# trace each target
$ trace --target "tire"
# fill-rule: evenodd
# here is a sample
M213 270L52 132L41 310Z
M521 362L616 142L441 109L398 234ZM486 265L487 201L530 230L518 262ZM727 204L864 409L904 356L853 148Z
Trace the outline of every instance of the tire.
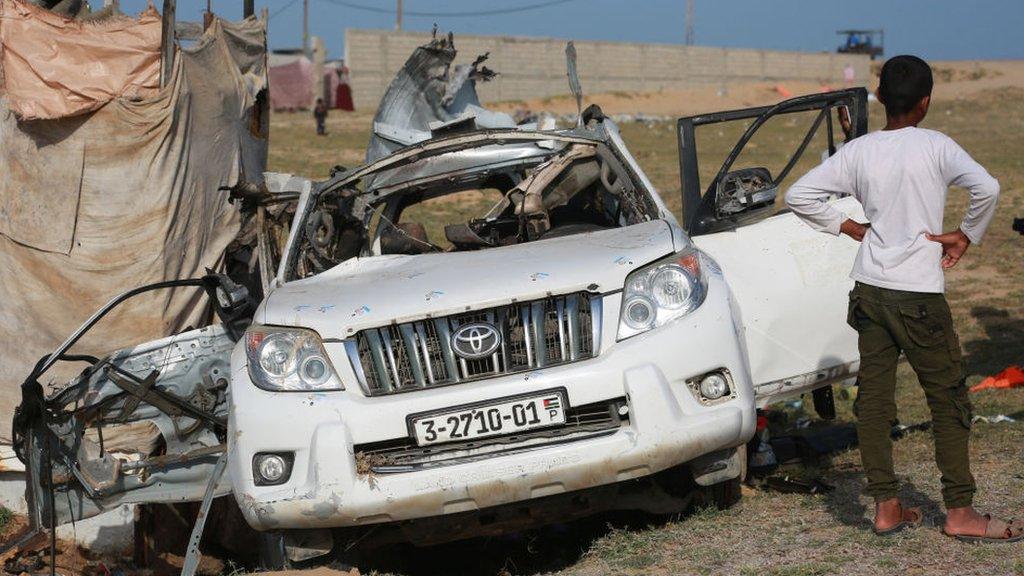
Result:
M309 543L309 534L302 530L278 530L259 533L259 567L268 571L282 571L306 569L333 562L337 563L343 560L342 555L331 545L331 549L324 553L312 555L305 559L293 560L289 557L287 546L297 546L300 553L304 543ZM297 552L293 547L292 551Z
M709 486L704 488L703 502L707 505L713 506L719 510L724 510L729 508L736 504L740 501L742 495L741 490L741 479L739 477Z
M259 533L259 565L262 570L271 571L276 571L289 570L294 567L288 558L285 552L285 546L284 533L280 531L269 531Z
M719 510L724 510L738 503L742 496L742 483L746 478L748 466L747 461L747 450L746 445L742 445L737 449L740 461L740 474L735 478L702 488L701 501L704 506L713 506Z

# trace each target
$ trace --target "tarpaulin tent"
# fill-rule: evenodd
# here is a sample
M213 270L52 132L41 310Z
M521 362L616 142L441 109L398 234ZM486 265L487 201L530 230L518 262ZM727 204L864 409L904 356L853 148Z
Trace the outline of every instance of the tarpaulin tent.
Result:
M336 108L335 100L338 87L341 81L341 75L344 68L344 62L339 60L325 62L323 66L323 92L322 97L325 103L328 108Z
M122 15L89 22L79 21L17 0L3 0L0 4L0 56L5 78L5 91L9 107L23 120L61 118L95 110L116 97L137 98L154 96L159 88L161 25L161 18L152 5L135 20Z
M10 90L13 79L29 73L43 80L37 99L68 103L98 76L124 69L116 54L100 58L92 73L80 74L77 61L64 61L58 53L52 59L26 62L27 67L5 77L7 92L0 100L0 332L0 433L6 437L13 409L19 402L18 385L41 356L50 352L88 316L116 294L129 288L166 279L197 277L218 264L240 227L240 215L220 187L262 179L266 161L266 116L260 114L257 95L267 86L265 22L251 17L235 24L216 19L193 46L178 50L168 84L146 99L126 98L116 87L105 92L111 96L94 111L49 120L22 120L16 114L33 95ZM120 306L74 349L95 355L202 324L205 302L193 289L153 292ZM30 14L15 29L0 31L2 59L16 46L31 44L37 35L54 35L50 14ZM92 24L67 20L62 43L80 34L84 43L95 42L97 29ZM8 25L7 15L25 6L14 0L0 0L0 28ZM132 83L133 74L122 74L122 83Z
M314 82L313 77L313 64L305 55L289 55L273 54L269 69L270 95L270 105L273 110L294 110L311 108L314 100L313 93Z

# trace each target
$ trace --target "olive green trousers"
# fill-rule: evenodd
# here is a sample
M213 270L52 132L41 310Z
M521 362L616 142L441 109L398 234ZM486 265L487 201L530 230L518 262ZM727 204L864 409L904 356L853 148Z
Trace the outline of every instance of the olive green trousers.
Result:
M969 465L968 445L971 423L971 405L967 394L960 345L946 299L942 293L919 293L880 288L858 282L850 295L848 322L859 333L860 370L858 378L858 394L854 406L862 462L868 482L866 493L879 501L896 497L898 485L893 466L891 432L898 419L895 398L897 362L902 351L915 372L924 391L932 417L936 463L941 473L942 495L947 508L970 506L976 487Z

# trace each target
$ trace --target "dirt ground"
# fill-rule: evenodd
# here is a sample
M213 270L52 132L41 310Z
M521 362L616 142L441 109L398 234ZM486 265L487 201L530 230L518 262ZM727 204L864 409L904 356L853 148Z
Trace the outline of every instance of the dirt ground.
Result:
M943 536L938 529L943 520L938 474L932 458L933 443L929 432L914 432L895 442L895 456L905 502L924 507L926 526L886 539L870 533L871 502L860 494L865 479L855 450L843 451L814 465L791 467L788 472L798 477L819 479L835 489L819 496L781 493L746 487L741 502L726 510L702 509L681 516L596 518L505 537L424 548L399 547L360 566L363 574L511 576L521 574L597 575L612 574L712 574L782 576L886 574L921 575L1024 574L1024 544L967 546ZM923 126L944 131L958 141L1000 180L1003 191L999 211L982 246L973 246L959 266L948 274L948 293L967 361L969 385L1012 364L1024 364L1024 238L1010 230L1013 217L1024 217L1024 62L938 62L932 110ZM680 210L680 191L674 120L675 116L774 103L786 96L823 90L818 84L763 83L709 87L676 92L599 94L585 97L611 114L645 115L644 120L620 125L626 142L671 208ZM971 450L979 491L975 502L982 509L1007 518L1024 516L1024 389L973 393L976 415L1009 415L1015 423L975 424ZM336 164L352 167L361 162L373 114L332 112L328 118L328 136L316 137L312 116L306 113L274 114L271 118L270 169L321 178ZM899 371L900 421L910 425L928 420L927 407L912 372L905 364ZM737 136L734 130L715 130L698 141L702 172L716 167ZM781 125L768 142L751 151L751 161L772 159L781 150L792 150L800 125ZM574 113L575 103L567 97L507 103L495 107L510 111L521 108L560 115ZM781 412L773 431L786 434L801 417L814 417L813 411L791 406ZM966 194L955 190L949 197L945 229L956 227L966 205ZM851 423L851 392L838 391L839 426ZM423 213L429 228L446 223L451 207L441 203L436 211ZM349 573L341 569L321 568L302 572L303 576L332 576ZM884 111L875 103L870 110L872 129L879 127ZM69 549L66 568L76 572L78 553ZM211 572L239 573L229 560ZM817 160L812 157L793 171L795 177Z
M747 488L740 503L727 510L702 510L682 517L645 519L610 523L604 520L569 524L511 537L399 552L379 569L400 574L720 574L799 576L834 574L1024 574L1024 544L966 546L940 534L943 512L930 432L915 432L896 442L897 472L903 481L902 498L926 511L926 527L890 538L878 538L870 532L871 501L859 494L865 480L856 451L844 451L817 466L793 469L795 475L819 478L836 489L822 496L794 495ZM932 111L922 125L949 133L1000 180L1003 189L999 211L983 244L972 248L960 265L948 274L948 293L966 355L970 385L1024 358L1024 238L1011 231L1012 218L1024 216L1024 62L937 62ZM791 95L823 90L816 84L760 83L647 94L620 93L586 96L610 114L645 114L655 119L621 124L624 138L669 205L679 210L679 186L674 123L675 116L772 103ZM1015 423L975 424L971 450L979 488L976 503L981 509L1006 517L1024 516L1024 389L973 393L976 414L990 416L1004 413L1016 419ZM331 113L327 137L315 137L312 119L303 114L275 114L271 121L271 169L323 176L332 164L358 165L369 134L370 113ZM910 425L928 420L927 406L910 368L899 368L899 420ZM511 111L521 107L560 115L574 112L575 103L567 97L507 103L496 106ZM720 131L699 147L704 165L717 167L721 154L736 136ZM955 229L966 205L966 194L955 190L949 197L945 228ZM850 394L839 393L840 422L852 422ZM881 106L871 104L871 127L878 128L884 116ZM803 415L802 409L787 410L790 423Z

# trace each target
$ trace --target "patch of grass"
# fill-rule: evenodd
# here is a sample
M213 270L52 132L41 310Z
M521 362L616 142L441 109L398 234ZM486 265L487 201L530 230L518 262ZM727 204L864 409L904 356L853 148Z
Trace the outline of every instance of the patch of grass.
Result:
M690 521L697 522L713 522L726 514L726 512L713 505L705 505L697 508L689 519Z
M661 532L647 529L642 530L613 528L606 536L596 541L587 554L616 570L627 569L641 569L653 565L661 556L660 551L664 542Z
M761 573L765 576L822 576L833 573L833 566L825 563L815 562L809 562L786 566L778 567L770 569Z
M973 545L968 548L967 553L973 561L981 563L989 564L1003 559L1005 552L995 545Z
M890 573L897 565L896 561L892 557L888 556L883 556L874 560L874 565L881 569L886 573Z
M0 506L0 532L2 532L8 525L14 517L14 512L4 506Z

